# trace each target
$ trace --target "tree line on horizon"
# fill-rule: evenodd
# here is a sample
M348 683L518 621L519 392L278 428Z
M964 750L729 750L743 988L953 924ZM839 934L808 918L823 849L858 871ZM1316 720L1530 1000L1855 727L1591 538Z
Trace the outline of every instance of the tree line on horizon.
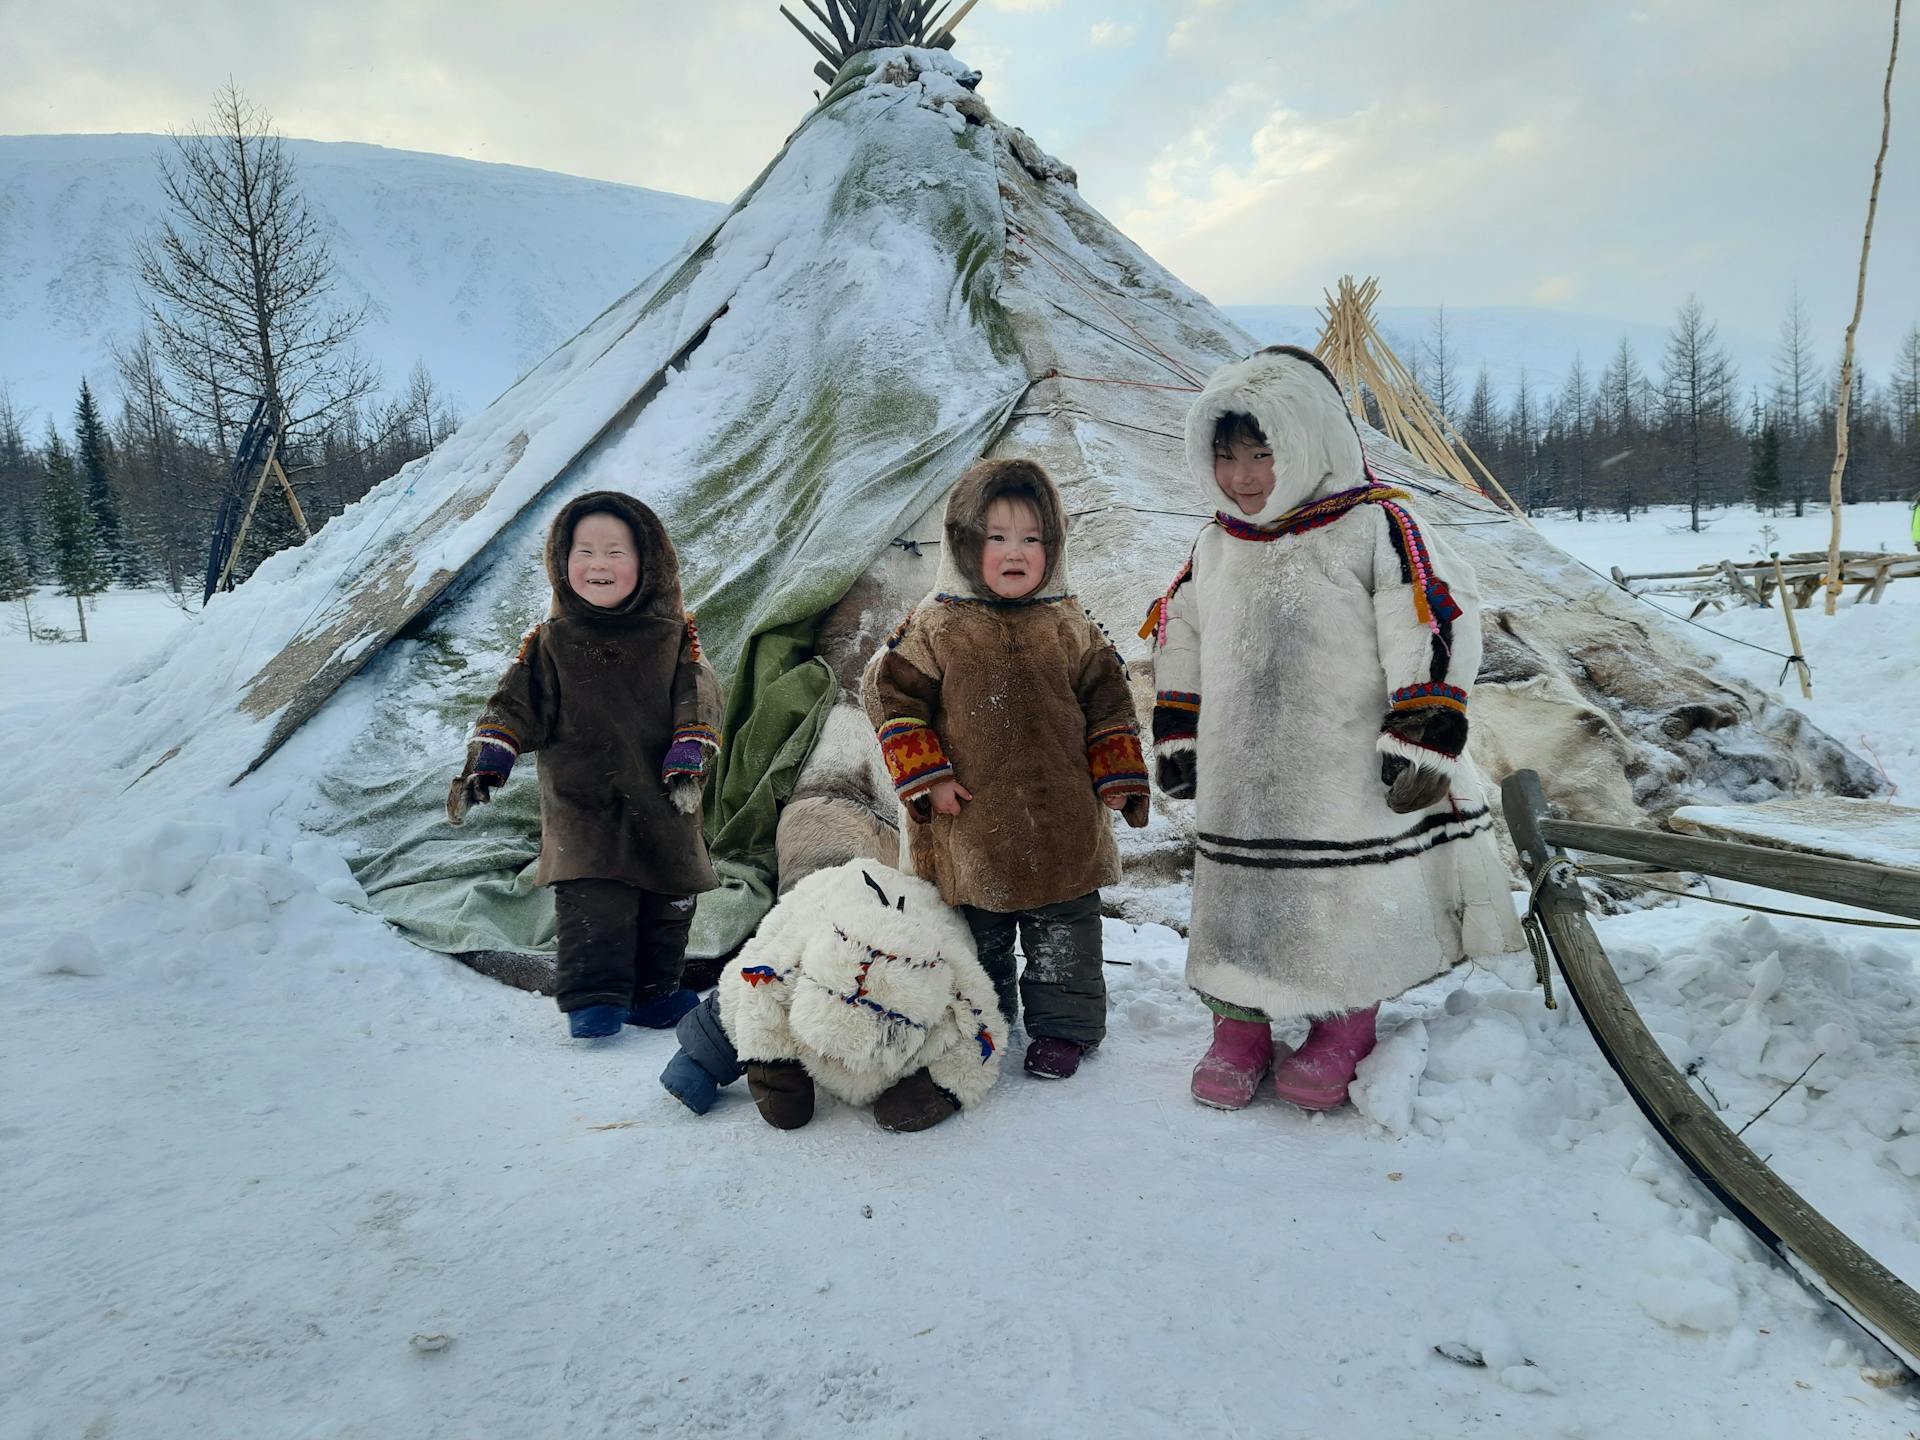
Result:
M1796 293L1782 322L1768 376L1745 381L1718 339L1717 326L1694 296L1679 306L1653 374L1624 335L1597 375L1578 354L1558 383L1539 384L1522 369L1513 394L1502 403L1484 364L1467 384L1464 361L1448 337L1444 306L1406 364L1440 411L1526 513L1567 512L1579 521L1599 512L1629 519L1656 506L1685 505L1692 529L1700 530L1709 511L1745 504L1771 515L1826 507L1834 455L1840 365L1820 363L1804 306ZM1877 384L1856 366L1851 403L1849 457L1842 485L1844 502L1920 500L1920 323L1902 337L1891 376Z

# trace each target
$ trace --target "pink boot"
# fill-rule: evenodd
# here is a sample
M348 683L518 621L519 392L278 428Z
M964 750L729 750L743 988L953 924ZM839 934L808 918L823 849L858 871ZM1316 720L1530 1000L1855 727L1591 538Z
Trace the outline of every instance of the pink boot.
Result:
M1244 1108L1251 1100L1260 1081L1274 1062L1274 1044L1269 1023L1238 1020L1214 1015L1211 1047L1194 1069L1190 1086L1193 1097L1201 1103L1228 1111Z
M1345 1103L1359 1062L1375 1048L1378 1005L1312 1022L1308 1036L1299 1049L1274 1068L1275 1088L1279 1097L1307 1110L1332 1110Z

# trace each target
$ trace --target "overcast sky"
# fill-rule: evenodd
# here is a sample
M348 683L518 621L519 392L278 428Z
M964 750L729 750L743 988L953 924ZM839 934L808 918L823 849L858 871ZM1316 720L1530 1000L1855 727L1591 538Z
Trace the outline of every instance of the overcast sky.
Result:
M1532 0L983 0L961 28L956 54L986 74L982 90L999 113L1079 170L1083 193L1175 272L1220 303L1311 303L1344 271L1378 274L1391 304L1542 305L1661 323L1691 291L1730 329L1771 336L1796 284L1834 354L1850 308L1889 38L1892 0L1651 0L1638 4ZM338 0L298 8L208 0L0 0L9 85L0 90L0 133L155 131L190 125L229 74L292 136L361 141L543 168L729 200L772 155L812 100L811 54L769 0ZM1877 225L1866 329L1878 354L1920 316L1920 16L1911 16Z

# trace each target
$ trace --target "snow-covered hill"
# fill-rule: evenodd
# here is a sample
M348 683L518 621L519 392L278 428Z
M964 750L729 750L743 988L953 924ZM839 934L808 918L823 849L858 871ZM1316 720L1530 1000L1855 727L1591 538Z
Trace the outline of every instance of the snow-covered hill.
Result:
M328 222L347 297L370 296L375 310L362 342L393 386L422 358L465 415L475 413L534 363L663 262L724 209L716 202L542 171L359 144L290 140L306 193ZM138 323L130 240L153 226L160 210L154 156L167 140L151 135L0 136L0 380L36 431L50 414L66 426L81 376L114 395L110 342ZM1662 327L1549 308L1448 306L1447 325L1463 388L1484 363L1502 400L1510 399L1523 368L1536 389L1556 390L1577 353L1595 379L1624 334L1646 370L1657 374L1665 336ZM1313 343L1320 327L1314 305L1228 305L1224 312L1263 342ZM1412 361L1431 340L1432 308L1388 305L1379 312L1381 327L1403 358ZM1771 340L1723 331L1722 339L1746 384L1768 383Z
M475 413L533 364L669 258L722 212L715 202L536 170L358 144L289 140L305 196L326 225L347 301L370 298L374 309L361 343L395 387L420 358L465 414ZM82 376L107 395L115 394L110 342L139 323L131 246L162 213L155 157L170 142L154 135L0 136L0 380L36 432L50 415L66 427Z

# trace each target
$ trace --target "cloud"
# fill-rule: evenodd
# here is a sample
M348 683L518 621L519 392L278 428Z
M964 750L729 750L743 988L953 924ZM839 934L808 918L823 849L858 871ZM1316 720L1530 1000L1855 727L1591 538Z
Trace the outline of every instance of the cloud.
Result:
M1045 135L1049 148L1076 165L1090 199L1185 280L1221 302L1311 302L1344 272L1379 274L1386 304L1569 305L1662 324L1691 290L1733 328L1769 334L1796 278L1817 314L1823 305L1843 325L1878 120L1878 86L1861 81L1861 55L1885 57L1885 16L1811 15L1790 0L1701 0L1635 20L1609 6L1520 8L1475 0L1452 7L1304 0L1281 14L1262 5L1180 12L1162 65L1124 76L1107 111L1069 136ZM1920 230L1920 147L1894 147L1876 238ZM1897 335L1920 313L1920 270L1890 262L1875 268L1870 299L1883 329ZM1896 113L1920 103L1920 81L1896 75ZM1222 49L1235 54L1233 94L1218 94ZM1140 138L1165 137L1143 155Z
M1100 21L1093 25L1089 36L1090 44L1095 48L1113 48L1123 46L1130 42L1136 32L1136 26L1131 23L1122 24L1110 21Z

